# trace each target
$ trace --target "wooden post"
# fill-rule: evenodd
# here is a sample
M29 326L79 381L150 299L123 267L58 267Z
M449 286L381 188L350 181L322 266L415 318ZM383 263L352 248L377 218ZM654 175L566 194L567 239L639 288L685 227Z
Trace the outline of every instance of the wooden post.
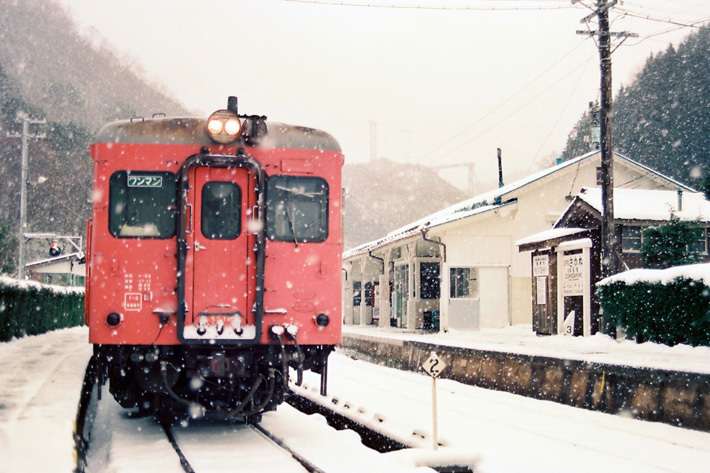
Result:
M433 425L433 449L434 451L438 450L438 430L437 407L436 384L436 377L432 375L432 403Z

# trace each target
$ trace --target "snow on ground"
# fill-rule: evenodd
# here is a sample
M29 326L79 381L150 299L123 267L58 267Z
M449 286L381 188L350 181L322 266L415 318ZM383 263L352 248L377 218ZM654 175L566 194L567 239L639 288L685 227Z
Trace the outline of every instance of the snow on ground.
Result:
M415 448L379 455L390 464L389 469L369 471L414 471L423 466L455 463L473 465L476 472L497 473L614 471L635 472L675 471L682 472L706 471L710 460L710 434L702 432L589 411L465 385L448 380L438 380L439 451L432 451L431 400L431 379L421 374L403 372L351 359L340 352L331 357L328 397L318 396L319 376L307 373L300 393L395 437ZM76 328L0 343L0 472L70 472L74 467L72 429L84 371L91 353L86 328ZM585 359L589 357L605 361L695 371L708 372L709 349L639 345L598 336L589 338L535 337L528 328L514 328L470 334L417 335L363 328L346 329L371 335L410 338L453 344ZM157 473L175 471L175 456L151 419L131 419L111 400L116 411L112 414L127 422L108 422L102 434L95 436L92 454L102 462L98 471L114 472L131 471L133 467ZM361 451L353 432L328 432L321 416L309 416L307 421L287 405L265 415L263 425L296 449L307 448L326 467L336 460L353 467L346 471L368 471L364 460L373 453ZM204 452L208 428L198 422L176 432L181 442L196 442L193 451ZM141 457L151 459L148 470L144 462L134 462Z
M75 465L73 457L73 427L86 365L93 351L88 343L88 330L84 327L61 330L38 336L30 336L0 344L0 438L0 472L12 473L39 472L72 472Z
M476 473L589 472L609 471L618 472L705 472L710 461L710 434L702 432L590 411L515 395L478 388L443 379L437 380L439 451L433 452L431 392L431 379L423 374L404 372L348 358L342 354L334 354L330 360L329 393L325 399L318 394L319 376L307 373L303 388L296 388L296 392L416 448L385 454L394 457L399 457L420 465L432 465L454 463L473 465Z
M454 331L438 334L427 334L398 331L367 326L353 326L347 325L343 327L343 333L369 337L381 337L402 340L409 340L440 345L470 348L535 356L545 356L557 358L642 368L649 368L706 374L710 374L710 347L694 347L686 345L679 345L672 347L650 342L639 344L631 340L616 340L600 333L590 337L554 336L537 336L529 325L518 325L500 329L485 329L478 331Z

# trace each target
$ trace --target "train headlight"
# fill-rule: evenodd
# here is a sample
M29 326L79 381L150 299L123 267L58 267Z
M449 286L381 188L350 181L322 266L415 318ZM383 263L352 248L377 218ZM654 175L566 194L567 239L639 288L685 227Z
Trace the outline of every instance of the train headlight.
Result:
M215 112L207 119L207 131L211 138L215 141L222 144L227 144L233 142L240 134L242 130L242 125L236 113L229 110L223 109Z

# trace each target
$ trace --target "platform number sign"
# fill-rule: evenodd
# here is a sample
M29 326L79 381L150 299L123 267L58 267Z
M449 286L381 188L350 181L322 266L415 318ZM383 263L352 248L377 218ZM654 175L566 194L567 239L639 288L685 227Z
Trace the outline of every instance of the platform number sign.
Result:
M431 354L429 358L423 362L422 367L428 374L434 378L438 377L443 370L447 365L439 358L435 352L431 352Z

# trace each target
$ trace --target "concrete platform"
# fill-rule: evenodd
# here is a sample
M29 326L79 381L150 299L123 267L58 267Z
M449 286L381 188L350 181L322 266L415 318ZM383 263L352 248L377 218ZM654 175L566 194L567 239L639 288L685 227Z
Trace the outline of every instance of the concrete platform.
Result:
M630 341L619 343L602 335L585 339L570 337L534 337L520 336L523 331L498 331L498 339L492 331L484 334L421 334L365 327L344 327L342 348L358 357L384 365L410 371L420 370L421 364L434 350L447 366L440 376L467 384L609 413L625 415L640 419L710 431L710 348L650 346L646 344L638 345Z

